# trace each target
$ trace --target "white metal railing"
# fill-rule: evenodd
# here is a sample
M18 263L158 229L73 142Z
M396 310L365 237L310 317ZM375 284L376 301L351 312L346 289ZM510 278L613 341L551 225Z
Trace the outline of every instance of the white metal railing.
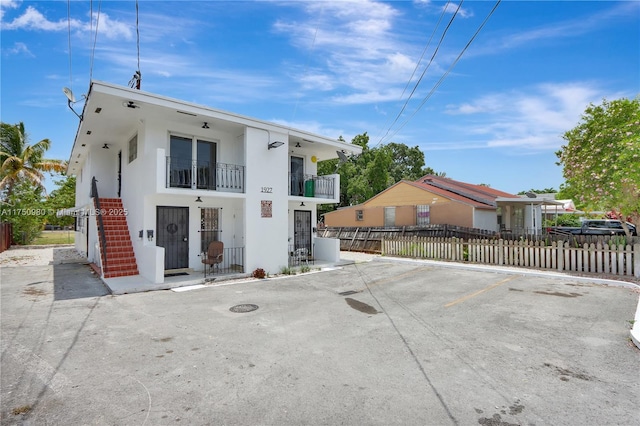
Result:
M168 156L166 159L166 187L214 190L216 191L244 193L245 187L244 166L232 164L220 163L211 164L205 161L198 161L176 158Z

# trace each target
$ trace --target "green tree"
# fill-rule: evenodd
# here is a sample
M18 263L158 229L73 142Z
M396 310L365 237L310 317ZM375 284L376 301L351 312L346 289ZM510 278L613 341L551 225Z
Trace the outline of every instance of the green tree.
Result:
M629 216L637 225L640 214L640 98L632 100L624 98L612 101L603 100L602 105L588 105L579 124L562 135L566 142L556 154L563 169L563 174L566 181L563 191L570 194L575 194L578 204L593 210L610 210L623 222ZM625 225L625 231L630 235Z
M389 175L391 179L390 185L396 183L402 180L407 180L414 181L425 175L424 170L425 162L424 153L420 150L418 146L411 148L404 144L392 142L379 148L387 152L391 160L389 171Z
M75 206L75 192L76 180L75 176L65 176L64 179L54 181L58 188L51 192L44 203L48 213L46 217L46 223L53 225L66 226L74 225L75 218L70 216L57 217L56 212L61 209L70 208Z
M12 190L0 204L0 222L9 222L13 224L13 241L17 244L30 244L41 232L45 223L46 209L42 202L42 195L43 189L28 180L20 180L13 186Z
M519 195L525 195L527 192L537 194L550 194L559 192L556 189L552 188L545 188L543 189L531 189L527 191L521 191L516 194Z
M445 176L445 173L437 173L431 167L424 168L424 155L417 146L412 148L400 143L392 143L376 148L369 148L369 137L366 132L354 137L351 143L362 147L362 153L343 163L337 159L327 160L318 163L318 174L323 175L339 173L341 177L340 198L339 206L347 206L364 202L390 186L401 180L416 180L425 175L431 174ZM319 214L333 210L334 206L320 206ZM345 141L341 136L339 140Z
M28 137L22 122L12 125L2 122L0 126L0 190L4 190L4 197L10 197L17 183L24 180L43 190L44 173L62 173L66 168L66 162L59 160L48 159L44 157L51 144L50 139L44 139L32 145L28 144Z

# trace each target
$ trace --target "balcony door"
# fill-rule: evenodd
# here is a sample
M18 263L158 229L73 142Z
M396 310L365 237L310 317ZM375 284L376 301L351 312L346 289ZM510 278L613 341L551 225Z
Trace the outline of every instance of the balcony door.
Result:
M216 143L202 140L197 140L197 189L208 189L212 190L216 189Z
M172 187L216 190L216 186L217 146L215 142L191 138L172 135L170 138L169 167L169 180L171 188Z
M192 184L192 139L178 136L171 136L170 141L170 165L169 170L171 187L187 188L191 188Z
M290 195L295 196L304 196L304 159L300 157L291 156L290 161Z

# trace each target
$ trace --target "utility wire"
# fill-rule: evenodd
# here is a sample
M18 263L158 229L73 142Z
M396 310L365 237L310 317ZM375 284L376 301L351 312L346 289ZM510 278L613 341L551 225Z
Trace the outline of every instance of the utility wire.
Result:
M462 5L464 0L461 0L457 7L456 11L452 16L442 34L434 52L431 57L428 63L418 80L415 84L410 94L403 105L393 122L388 128L385 134L379 141L376 145L380 145L383 141L388 135L392 128L397 122L400 118L405 110L408 104L421 82L426 72L430 67L434 60L443 42L446 35L457 15ZM446 5L444 10L442 11L446 10Z
M474 34L457 57L447 70L436 83L418 107L409 118L402 123L389 137L389 139L396 135L417 113L431 97L439 87L458 62L474 40L493 14L502 0L498 0L490 12L485 18ZM381 139L380 143L382 143Z
M103 0L100 0L98 4L98 11L96 19L96 23L95 34L91 51L89 80L91 83L92 77L93 67L95 52L96 45L97 41L99 26L99 22L101 10L101 1ZM93 22L93 14L90 15L91 23Z
M434 28L424 48L420 57L415 66L411 75L407 81L400 96L399 100L402 100L413 78L418 70L435 34L446 12L447 8L451 1L449 0L442 9L442 11ZM383 130L389 126L389 122L392 121L390 117L384 125L383 125L377 138L379 141L376 146L380 144L384 136L380 136ZM428 68L431 63L430 61L426 68ZM410 97L406 100L409 101Z
M73 87L72 66L72 62L71 39L71 33L70 10L70 0L67 0L68 28L68 40L69 62L69 69L70 87L71 91L73 91Z

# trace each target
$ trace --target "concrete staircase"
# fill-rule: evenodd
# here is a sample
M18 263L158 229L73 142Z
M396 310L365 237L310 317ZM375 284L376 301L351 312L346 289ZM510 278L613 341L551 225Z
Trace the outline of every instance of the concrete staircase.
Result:
M136 275L139 274L127 223L125 211L120 198L100 198L100 211L105 232L106 248L103 245L103 241L99 234L99 239L100 244L103 278L111 278ZM94 197L94 204L97 212L98 207ZM100 225L100 220L98 219L98 228Z

